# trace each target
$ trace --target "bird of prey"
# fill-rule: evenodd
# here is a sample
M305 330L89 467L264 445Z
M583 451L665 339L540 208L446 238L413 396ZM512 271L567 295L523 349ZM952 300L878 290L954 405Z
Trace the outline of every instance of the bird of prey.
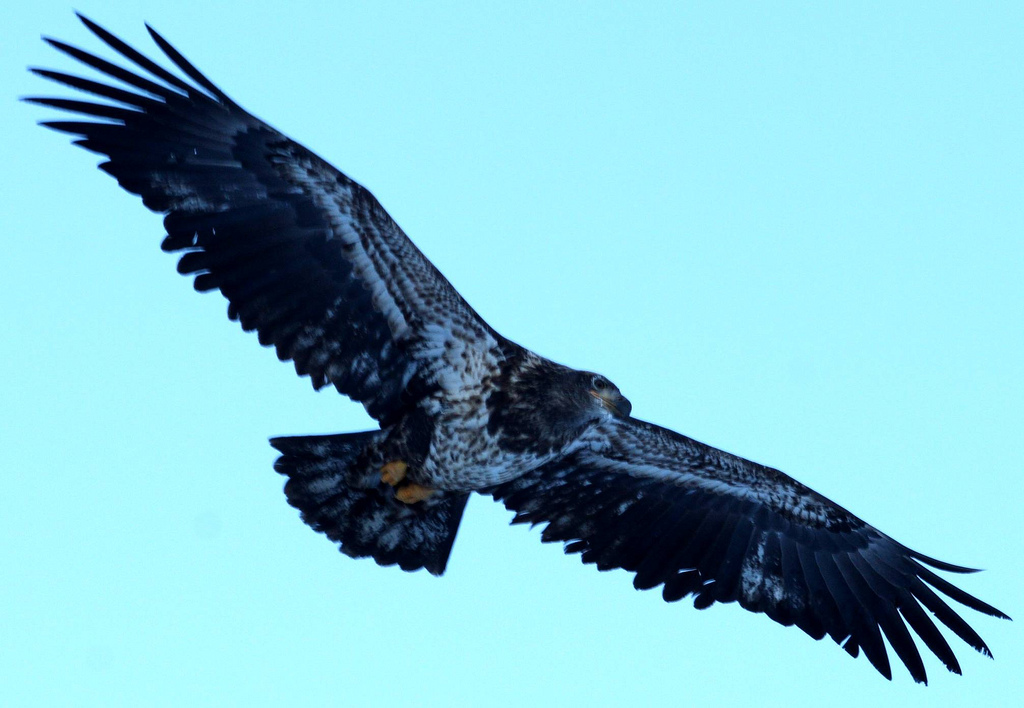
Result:
M606 377L552 362L506 339L484 322L405 234L371 193L321 158L241 108L150 27L152 39L182 74L174 74L83 16L88 29L129 63L129 69L52 38L44 41L102 75L93 79L34 67L39 76L102 99L32 98L26 100L86 117L42 124L75 137L75 144L106 157L99 167L164 218L163 250L182 254L176 267L201 291L219 290L228 301L228 315L319 388L329 385L363 405L380 429L365 432L273 438L288 500L312 528L330 538L350 557L371 557L379 564L443 574L469 493L490 495L515 513L513 523L547 524L540 536L601 569L622 568L633 573L636 589L659 587L669 603L690 595L697 609L731 601L820 639L827 635L855 658L861 650L881 674L892 677L883 634L916 681L926 682L925 668L911 629L951 672L961 673L959 664L933 617L972 647L989 656L987 645L941 595L987 615L1007 617L932 571L973 572L913 551L787 475L632 417L630 401Z

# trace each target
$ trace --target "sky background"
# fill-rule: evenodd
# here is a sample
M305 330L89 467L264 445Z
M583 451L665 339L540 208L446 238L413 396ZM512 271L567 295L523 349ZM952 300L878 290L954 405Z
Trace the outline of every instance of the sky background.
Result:
M364 183L475 308L502 334L554 360L604 373L632 400L635 415L786 471L921 553L989 570L956 582L1018 619L1024 614L1021 524L1024 396L1024 5L1008 3L622 3L236 3L84 0L76 7L149 54L148 20L237 101ZM267 437L372 428L361 407L328 391L320 394L226 318L220 295L197 296L160 249L161 221L94 167L98 159L33 123L53 115L14 97L67 93L25 73L24 66L73 67L37 39L41 33L100 50L66 3L43 0L4 9L2 126L0 436L0 705L532 705L757 704L763 706L1010 705L1024 689L1022 627L963 610L997 657L989 662L947 632L965 670L961 679L926 657L931 686L917 687L900 665L891 684L836 647L727 604L702 612L633 590L626 572L598 573L521 526L489 498L473 497L443 579L345 558L285 503Z

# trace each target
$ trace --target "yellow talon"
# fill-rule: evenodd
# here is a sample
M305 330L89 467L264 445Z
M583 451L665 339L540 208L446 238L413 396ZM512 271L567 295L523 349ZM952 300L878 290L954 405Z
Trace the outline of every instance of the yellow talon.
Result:
M400 501L407 504L411 504L425 500L434 494L436 490L414 483L408 483L400 487L395 490L395 497Z
M399 484L405 478L408 466L404 461L397 460L385 463L381 469L381 480L385 483L393 487Z

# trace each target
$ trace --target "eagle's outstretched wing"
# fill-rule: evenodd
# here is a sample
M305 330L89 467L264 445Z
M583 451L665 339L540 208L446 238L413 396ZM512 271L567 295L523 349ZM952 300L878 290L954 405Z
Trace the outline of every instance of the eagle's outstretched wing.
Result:
M400 398L451 383L495 346L499 339L414 245L369 192L323 160L239 107L151 28L149 33L167 56L193 83L179 78L81 15L84 24L111 48L153 77L147 78L65 43L47 38L47 43L94 69L129 86L131 90L55 71L32 69L38 75L111 101L100 103L54 98L31 98L26 100L90 117L88 121L48 121L43 125L78 136L76 144L110 158L99 166L154 211L166 213L164 251L185 251L177 266L181 273L194 275L197 291L219 290L229 299L229 315L247 331L256 330L262 344L274 346L280 359L292 359L299 374L310 376L316 388L329 384L364 404L371 415L385 422L396 412Z
M961 673L957 659L925 609L978 651L991 655L983 640L934 590L975 610L1001 618L1006 615L949 583L924 566L962 574L972 570L934 560L905 547L837 505L779 471L734 456L646 422L625 418L608 418L586 433L577 452L488 491L516 513L513 523L547 523L542 540L567 542L566 551L582 553L582 560L604 570L619 567L635 573L634 586L641 590L663 585L663 597L670 602L692 594L696 608L737 600L747 610L762 612L783 625L797 625L816 640L828 635L854 657L861 648L875 667L888 678L892 676L880 629L917 682L927 681L924 666L907 624L953 673Z

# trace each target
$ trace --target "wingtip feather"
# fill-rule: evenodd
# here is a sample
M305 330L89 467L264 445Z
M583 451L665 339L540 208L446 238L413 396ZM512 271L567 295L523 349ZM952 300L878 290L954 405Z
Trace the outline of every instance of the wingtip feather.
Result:
M982 572L983 569L956 565L935 559L913 551L911 554L916 560L920 561L933 568L947 572L962 574L972 574Z
M91 31L96 34L100 34L105 32L104 28L81 12L77 10L74 10L76 17Z

